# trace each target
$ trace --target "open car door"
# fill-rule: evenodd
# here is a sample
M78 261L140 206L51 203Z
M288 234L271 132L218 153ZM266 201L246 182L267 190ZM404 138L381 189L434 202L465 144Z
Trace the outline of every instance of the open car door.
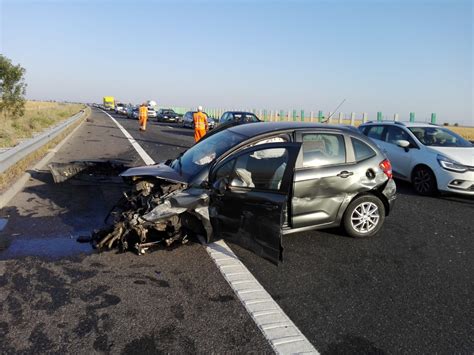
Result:
M295 164L302 143L268 143L254 146L238 152L217 163L210 171L209 180L211 188L209 211L215 238L223 238L252 251L276 264L282 260L282 245L281 240L283 223L287 218L289 196L291 189Z

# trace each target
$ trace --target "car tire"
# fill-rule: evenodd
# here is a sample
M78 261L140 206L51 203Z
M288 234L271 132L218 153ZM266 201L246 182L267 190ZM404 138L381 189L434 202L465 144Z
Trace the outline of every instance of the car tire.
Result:
M377 197L373 195L364 195L354 199L347 207L343 219L343 227L348 235L355 238L368 238L376 235L383 225L385 217L385 207L382 201Z
M413 170L412 177L412 184L414 189L419 195L426 196L431 196L436 194L437 190L437 185L436 178L432 170L426 166L422 165L417 167Z

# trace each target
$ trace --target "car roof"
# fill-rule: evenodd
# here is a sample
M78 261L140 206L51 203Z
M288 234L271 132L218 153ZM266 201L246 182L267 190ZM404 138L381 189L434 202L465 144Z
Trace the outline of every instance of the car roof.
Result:
M254 116L257 114L251 113L253 112L239 111L227 111L225 113L239 114L243 114L254 115Z
M424 122L414 122L394 121L371 121L361 124L364 125L394 125L404 127L439 127L438 125Z
M250 137L259 135L274 131L276 132L280 131L293 130L315 129L339 131L347 133L354 133L358 134L359 133L347 127L348 126L338 125L333 125L317 123L293 122L257 122L253 123L250 123L234 126L227 129L233 132Z

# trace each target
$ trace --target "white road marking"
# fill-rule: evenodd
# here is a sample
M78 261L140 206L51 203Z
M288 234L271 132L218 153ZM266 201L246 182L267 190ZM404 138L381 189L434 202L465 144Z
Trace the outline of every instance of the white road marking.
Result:
M319 354L319 353L278 305L244 265L226 243L222 240L206 245L206 250L213 260L252 318L269 342L273 349L278 354L294 354L298 353ZM233 259L232 272L227 271L230 265L224 263L230 259ZM240 289L241 286L248 283L252 283L252 288L248 289ZM235 276L241 276L236 279Z
M320 354L273 299L270 295L250 272L225 242L221 240L206 246L206 250L228 283L240 300L273 349L278 354ZM129 141L146 164L150 165L155 163L154 161L126 130L111 115L104 111L102 111L112 119ZM251 284L251 288L245 288L245 284ZM233 264L224 264L231 260ZM242 276L235 279L234 276ZM232 271L226 271L230 268Z
M129 141L133 148L135 149L146 165L152 165L156 163L136 141L124 127L114 118L108 113L106 111L100 110L104 113L115 123Z

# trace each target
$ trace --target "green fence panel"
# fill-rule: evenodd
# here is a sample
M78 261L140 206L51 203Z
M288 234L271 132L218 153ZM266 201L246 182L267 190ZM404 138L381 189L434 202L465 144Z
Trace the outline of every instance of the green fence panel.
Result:
M414 112L410 112L410 119L409 117L410 122L415 122L415 114Z
M323 120L323 112L324 111L320 110L318 112L318 121L320 124Z
M279 121L283 121L284 114L284 110L280 110L279 115Z
M300 118L302 122L304 122L304 118L305 118L304 114L304 110L301 110L300 113Z
M432 113L431 116L431 122L432 124L436 124L437 116L436 118L436 113Z
M378 122L382 121L382 112L377 112L377 121L380 121Z

